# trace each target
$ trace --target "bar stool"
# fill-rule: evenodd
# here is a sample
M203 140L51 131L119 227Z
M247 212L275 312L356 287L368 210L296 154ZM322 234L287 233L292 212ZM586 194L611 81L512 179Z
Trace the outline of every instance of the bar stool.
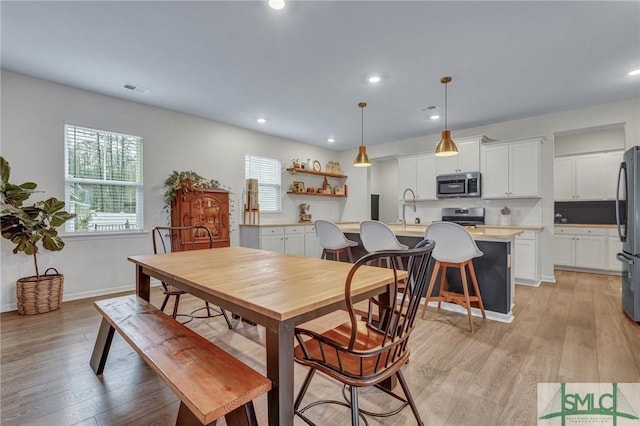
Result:
M436 241L436 245L432 256L436 261L426 295L421 317L424 318L429 300L438 301L438 310L442 301L454 303L466 308L471 332L473 332L473 325L471 309L471 302L478 302L483 318L486 318L484 307L472 259L484 255L478 248L470 233L463 226L450 222L435 222L428 226L425 238ZM447 291L446 272L448 267L458 268L461 276L463 294ZM432 293L438 273L442 267L439 295L434 297ZM466 271L466 266L469 270L474 296L469 295Z
M334 258L333 260L339 261L341 252L345 251L347 255L349 262L353 264L353 255L350 247L356 247L359 243L347 239L342 231L335 223L327 220L316 220L314 224L319 243L323 249L321 257L323 259L328 259L327 254L332 253Z
M365 220L360 223L360 237L365 250L370 253L383 250L408 250L408 246L400 243L391 229L385 224L379 221ZM391 268L390 258L386 256L385 260L388 268ZM379 264L380 266L383 258L378 258ZM400 268L403 269L403 265L400 259Z

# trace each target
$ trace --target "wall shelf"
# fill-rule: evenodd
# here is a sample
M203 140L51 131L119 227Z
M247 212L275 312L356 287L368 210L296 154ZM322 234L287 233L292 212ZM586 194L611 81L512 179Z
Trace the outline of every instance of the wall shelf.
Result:
M345 198L348 196L346 195L325 194L320 193L294 192L290 191L286 193L290 195L309 196L331 197L338 198Z
M337 178L347 178L348 176L346 175L330 173L324 172L305 169L292 168L288 168L286 169L289 173L294 174L299 173L319 176L323 176Z

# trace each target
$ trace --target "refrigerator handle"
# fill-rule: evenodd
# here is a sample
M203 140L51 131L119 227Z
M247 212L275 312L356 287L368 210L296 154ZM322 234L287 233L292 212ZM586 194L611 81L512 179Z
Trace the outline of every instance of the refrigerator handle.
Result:
M617 228L619 238L621 242L626 242L626 235L623 235L620 220L620 185L623 172L624 172L625 186L626 190L626 162L621 162L618 174L617 180L616 199L615 207ZM625 227L625 234L626 232L626 225Z

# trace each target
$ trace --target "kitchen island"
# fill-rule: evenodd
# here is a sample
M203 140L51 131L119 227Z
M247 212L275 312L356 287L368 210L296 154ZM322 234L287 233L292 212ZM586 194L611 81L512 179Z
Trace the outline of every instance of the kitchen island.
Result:
M519 235L523 231L514 229L469 228L469 232L484 255L473 260L487 317L489 319L510 323L514 318L512 311L515 286L515 276L513 268L515 236ZM411 247L424 238L426 230L428 225L409 225L405 226L393 224L389 226L400 242ZM360 238L359 224L341 224L340 227L348 238L359 243L354 249L354 257L358 258L366 253L362 245ZM459 271L448 270L447 275L447 280L450 290L462 292ZM466 314L466 310L458 305L443 302L442 308ZM472 312L474 316L481 316L480 310L475 307ZM432 294L437 295L439 290L439 279ZM437 302L429 302L433 307L437 306Z

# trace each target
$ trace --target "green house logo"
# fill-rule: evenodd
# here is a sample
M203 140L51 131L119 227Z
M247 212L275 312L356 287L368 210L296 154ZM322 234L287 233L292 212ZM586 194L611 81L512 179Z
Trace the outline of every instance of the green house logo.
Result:
M632 424L640 424L640 420L632 404L621 390L617 383L607 384L572 384L572 392L568 391L566 383L561 383L546 405L538 420L558 419L565 426L568 419L571 424L588 423L609 424L617 426L620 419L632 420ZM538 384L539 408L541 395L541 385L558 385L556 384ZM637 391L638 384L632 384ZM547 422L539 422L541 426ZM594 390L594 385L599 392Z

